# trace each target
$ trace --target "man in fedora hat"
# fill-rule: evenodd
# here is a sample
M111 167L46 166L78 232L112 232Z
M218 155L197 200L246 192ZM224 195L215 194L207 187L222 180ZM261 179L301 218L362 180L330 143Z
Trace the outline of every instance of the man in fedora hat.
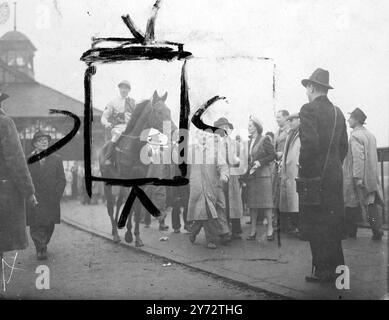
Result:
M226 134L221 139L221 143L222 151L228 165L229 171L229 181L223 185L226 203L226 213L227 219L231 225L231 239L241 239L242 228L241 227L241 219L243 215L243 207L241 193L242 195L241 185L239 181L239 175L233 174L234 168L239 167L240 159L236 156L240 150L240 143L235 140L231 139L230 135L234 127L224 116L214 122L214 127L222 129Z
M27 165L24 154L15 125L12 119L6 115L2 107L2 102L10 96L4 93L0 93L0 276L2 273L2 263L3 253L9 251L25 249L28 245L26 229L26 216L24 199L33 205L36 205L35 190Z
M306 89L306 93L309 103L303 105L300 111L300 122L299 133L301 145L299 159L299 178L321 178L321 190L320 194L321 204L317 205L306 205L299 202L300 226L303 239L309 241L312 254L312 263L313 271L311 276L306 277L306 281L317 282L331 282L336 278L336 268L340 265L344 265L344 259L341 242L344 237L344 208L342 163L347 153L347 132L344 115L340 109L334 106L327 96L329 89L334 89L329 84L329 72L318 67L309 78L302 80L302 84Z
M112 164L113 160L112 157L114 149L114 146L125 129L127 124L131 118L131 116L136 106L135 100L128 96L131 90L131 85L127 80L123 80L118 84L119 92L119 96L110 101L105 108L101 117L101 122L107 129L111 130L111 141L109 142L105 151L105 164L108 165Z
M367 115L359 108L351 112L348 121L350 128L354 130L350 133L348 152L343 166L344 178L344 192L346 212L347 233L351 238L355 238L357 234L357 223L361 216L361 209L367 212L367 218L372 228L373 236L373 240L381 240L383 235L382 226L382 216L378 213L378 209L377 205L384 206L382 190L379 180L377 148L375 136L368 130L364 126Z
M56 153L51 155L29 165L31 176L35 186L38 205L35 207L27 206L27 223L30 227L30 234L36 248L37 256L38 260L43 260L47 258L47 246L53 234L55 225L60 223L60 203L66 184L65 175L62 160ZM31 155L37 154L47 149L49 146L51 139L50 135L40 130L35 133L31 142L34 149Z

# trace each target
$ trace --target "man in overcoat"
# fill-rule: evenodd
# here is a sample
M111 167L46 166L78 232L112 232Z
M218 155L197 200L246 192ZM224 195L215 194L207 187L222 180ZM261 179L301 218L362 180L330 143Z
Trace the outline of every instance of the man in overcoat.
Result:
M327 96L328 90L333 88L329 85L329 71L318 68L309 79L301 80L305 88L309 103L303 105L300 111L300 127L299 131L301 146L299 160L299 176L303 178L322 178L321 183L322 188L320 205L305 205L299 204L300 212L300 225L303 238L309 242L311 247L313 272L311 276L306 276L306 281L315 282L332 282L336 277L336 268L340 265L344 265L344 259L341 242L345 235L342 163L347 153L347 133L344 115L339 108L334 106ZM334 125L335 111L337 112L337 117L332 145L329 150L331 137ZM328 149L329 151L327 169L322 173Z
M299 113L295 113L288 116L288 125L289 129L285 144L280 170L280 194L278 207L281 215L281 223L282 229L288 232L293 233L298 236L299 234L298 228L299 230L298 216L299 208L298 195L296 191L296 179L298 175L299 158L300 150L299 125Z
M219 161L217 150L211 147L215 136L212 134L205 134L204 140L200 143L190 147L189 156L192 160L189 170L190 191L187 220L193 222L191 229L190 240L194 244L197 234L204 228L205 235L208 248L212 249L216 248L216 242L219 240L223 241L229 234L229 228L224 218L225 216L226 205L225 196L223 190L223 184L228 183L229 175L229 168L225 161Z
M47 246L54 231L55 225L60 223L60 203L66 184L65 175L62 160L57 154L50 154L49 156L29 165L30 173L36 189L36 196L39 204L35 207L27 206L27 223L30 228L30 234L36 248L38 260L42 260L47 259ZM50 135L42 131L38 131L33 135L32 144L35 149L31 154L37 154L47 149L51 140Z
M32 205L36 205L35 191L23 151L15 125L12 119L6 115L1 106L2 101L8 98L8 94L0 93L0 272L2 267L1 261L5 252L16 250L23 250L28 246L28 242L26 230L26 224L25 199L29 201Z
M219 140L219 151L227 163L229 170L229 181L223 185L223 189L226 202L226 215L228 220L231 224L231 239L241 239L242 228L241 227L241 219L243 215L243 207L241 194L242 192L238 173L239 171L240 159L237 155L240 150L240 143L235 140L231 139L230 135L233 129L233 125L225 118L223 117L214 122L214 127L224 130L221 133L223 137Z
M368 130L364 126L367 116L360 108L356 108L350 115L348 122L350 127L354 130L350 133L348 152L343 168L344 174L344 191L346 214L347 231L349 236L355 238L357 233L357 222L361 217L361 206L363 206L368 214L367 218L372 228L373 236L373 240L381 240L383 235L382 226L382 218L377 209L379 204L382 208L384 204L382 190L379 180L377 146L375 136Z

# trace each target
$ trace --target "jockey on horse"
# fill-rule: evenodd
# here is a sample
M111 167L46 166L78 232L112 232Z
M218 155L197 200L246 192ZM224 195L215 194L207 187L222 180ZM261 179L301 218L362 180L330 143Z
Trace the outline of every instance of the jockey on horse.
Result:
M115 162L114 155L114 149L117 142L119 138L124 131L127 125L131 118L131 116L136 107L135 100L127 96L131 90L131 86L129 82L123 79L118 85L120 93L119 97L116 98L109 102L105 108L101 117L101 122L107 129L111 129L111 140L107 144L105 151L105 159L104 164L107 166L114 166Z

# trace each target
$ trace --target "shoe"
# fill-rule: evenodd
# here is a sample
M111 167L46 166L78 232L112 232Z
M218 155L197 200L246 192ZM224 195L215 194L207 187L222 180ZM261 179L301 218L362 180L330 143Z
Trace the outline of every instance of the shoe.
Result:
M319 276L314 274L314 275L304 277L306 282L315 283L328 283L333 282L336 280L337 276L338 275L325 273L325 274Z
M169 227L165 225L159 225L159 230L161 231L165 231L169 229Z
M180 229L174 229L174 233L180 233Z
M207 248L210 249L216 249L217 247L214 243L210 242L207 244Z
M252 241L256 240L256 237L257 233L253 234L255 235L251 235L246 238L247 241Z
M37 260L45 260L47 259L47 255L46 252L40 251L38 252L37 253Z
M267 235L267 241L274 241L274 230L271 235Z
M191 243L194 243L196 239L196 234L192 233L189 235L189 239Z
M184 227L184 231L185 230L190 233L191 232L191 228L190 225L185 225Z
M230 235L224 235L220 236L220 242L222 245L226 245L230 243L232 240Z
M151 225L147 224L143 227L146 228L150 228L150 226Z
M242 238L240 234L234 234L230 237L234 240L241 240Z
M377 233L373 233L372 240L379 241L381 241L384 233L383 233L382 229L381 231Z
M314 275L310 275L312 276L307 276L305 277L305 281L311 283L321 283L322 281L322 279Z

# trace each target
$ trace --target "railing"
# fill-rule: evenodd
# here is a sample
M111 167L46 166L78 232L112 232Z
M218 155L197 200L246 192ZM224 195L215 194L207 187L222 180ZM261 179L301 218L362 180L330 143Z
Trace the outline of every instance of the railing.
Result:
M384 147L386 148L377 148L379 166L380 170L380 177L384 200L385 202L385 211L383 215L384 219L384 223L388 221L388 214L389 200L388 198L389 188L388 184L389 180L389 147ZM386 166L385 164L386 161Z

